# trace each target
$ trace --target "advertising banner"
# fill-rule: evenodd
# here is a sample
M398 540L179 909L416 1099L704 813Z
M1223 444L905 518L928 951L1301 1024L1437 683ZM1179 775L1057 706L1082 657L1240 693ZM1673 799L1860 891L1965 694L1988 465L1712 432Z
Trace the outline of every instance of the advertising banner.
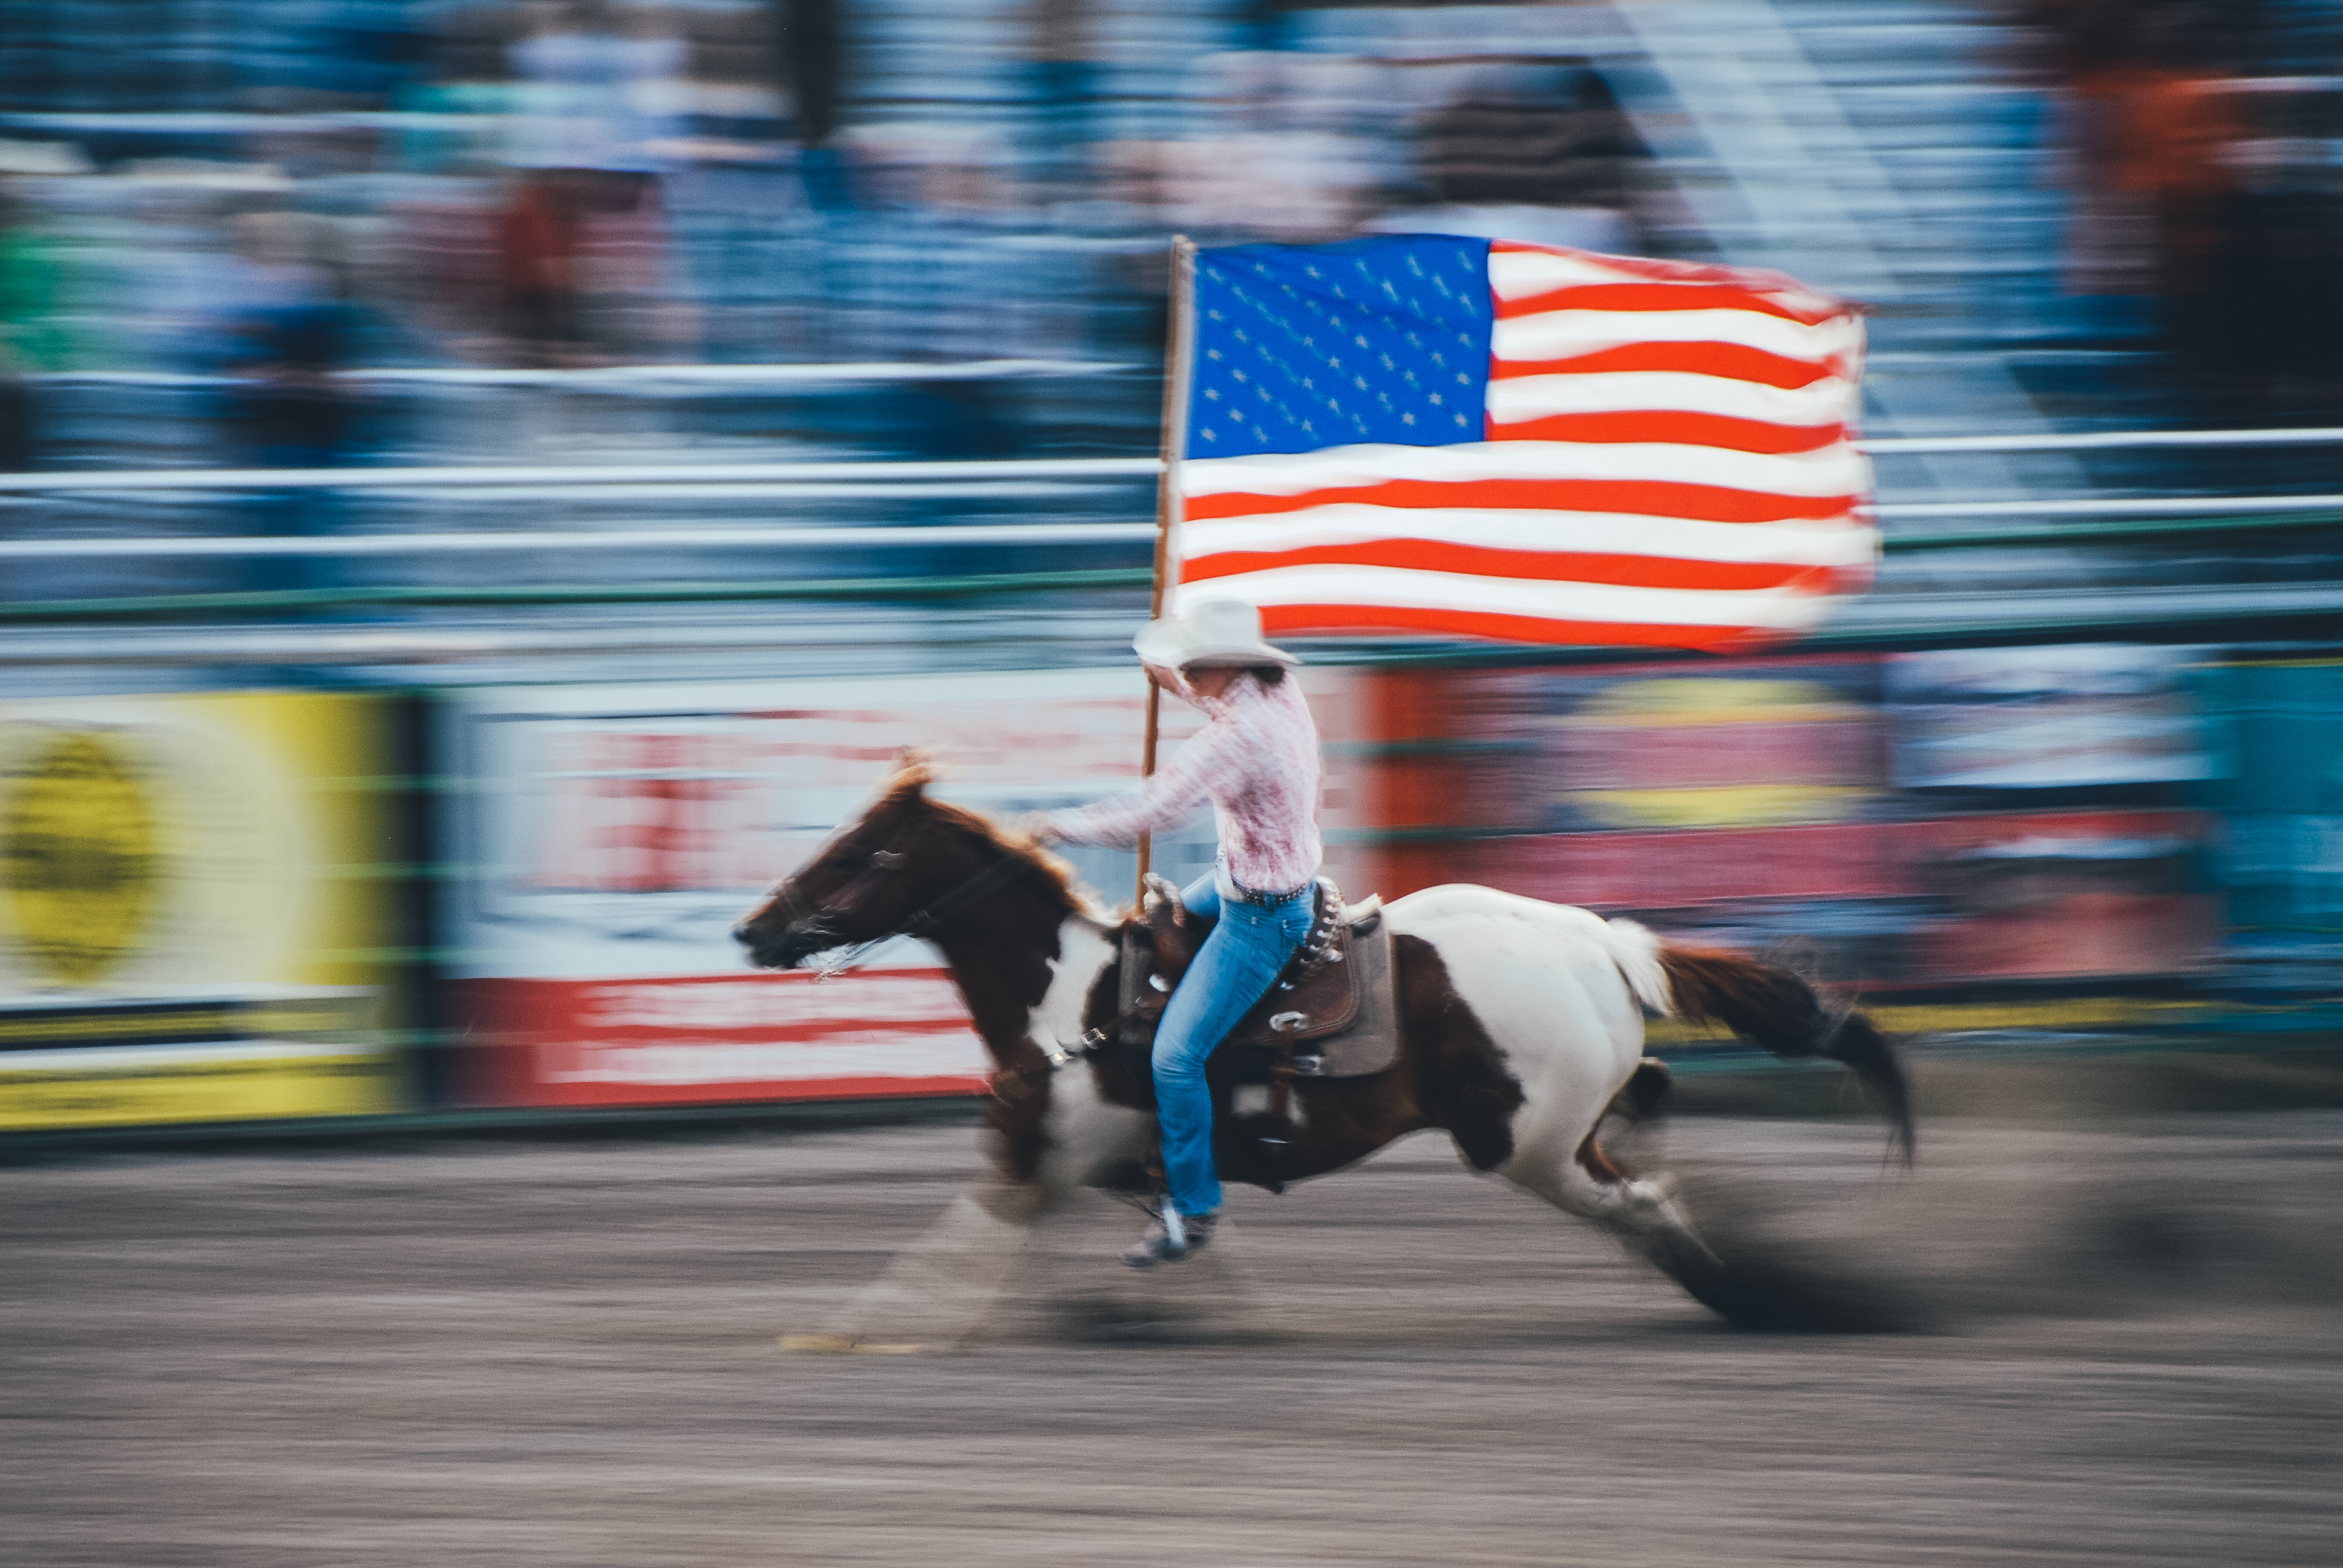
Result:
M2208 857L2216 829L2204 786L2222 770L2208 747L2209 717L2194 688L2202 648L2078 645L1877 655L1786 655L1703 668L1626 664L1558 669L1394 672L1378 678L1386 743L1371 791L1395 833L1379 868L1387 894L1448 880L1485 882L1536 897L1634 915L1674 937L1765 950L1789 942L1827 979L1919 988L2197 973L2218 959L2224 931Z
M988 1067L950 980L925 943L900 939L831 980L750 970L729 932L770 888L860 809L902 749L922 747L941 772L937 795L1001 817L1084 801L1136 787L1145 686L1135 668L807 681L490 689L447 696L440 725L447 854L462 870L450 887L446 938L453 949L461 1096L473 1104L583 1106L972 1092ZM1065 856L1105 903L1128 900L1136 866L1131 854L1070 846ZM1208 811L1156 843L1157 869L1182 879L1209 869L1212 841ZM1306 671L1303 687L1330 738L1348 733L1349 681L1342 671ZM1339 829L1351 802L1340 772L1329 779L1326 821ZM1165 703L1165 747L1195 730L1197 716Z
M0 1130L347 1114L393 1109L398 1099L397 1062L384 1043L386 986L395 972L397 858L387 699L341 694L237 692L0 702Z

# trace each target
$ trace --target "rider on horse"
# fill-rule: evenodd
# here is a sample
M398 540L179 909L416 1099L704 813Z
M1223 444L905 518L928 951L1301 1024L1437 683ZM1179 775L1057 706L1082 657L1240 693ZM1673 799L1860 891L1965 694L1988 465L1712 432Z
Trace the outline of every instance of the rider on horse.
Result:
M1036 839L1111 845L1133 843L1142 832L1176 825L1201 799L1212 799L1220 845L1215 870L1182 893L1188 910L1218 923L1180 981L1161 1017L1151 1057L1168 1193L1162 1217L1122 1259L1140 1269L1182 1258L1210 1241L1222 1197L1212 1157L1212 1106L1204 1067L1214 1048L1269 989L1312 929L1322 848L1316 821L1321 769L1318 737L1307 703L1286 670L1299 660L1262 641L1259 610L1237 600L1208 599L1144 627L1132 644L1152 682L1205 713L1210 721L1135 795L1047 815L1036 826Z

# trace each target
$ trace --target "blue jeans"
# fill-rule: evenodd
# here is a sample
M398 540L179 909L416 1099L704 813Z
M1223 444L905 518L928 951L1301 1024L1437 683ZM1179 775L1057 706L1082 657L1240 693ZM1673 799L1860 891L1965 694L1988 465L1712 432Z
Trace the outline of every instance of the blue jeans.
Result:
M1183 890L1182 900L1191 913L1219 921L1166 1005L1151 1058L1159 1106L1162 1156L1172 1207L1182 1215L1212 1213L1221 1206L1222 1193L1212 1154L1212 1108L1204 1069L1210 1054L1243 1014L1263 996L1308 933L1315 912L1315 898L1304 897L1273 907L1222 900L1211 874Z

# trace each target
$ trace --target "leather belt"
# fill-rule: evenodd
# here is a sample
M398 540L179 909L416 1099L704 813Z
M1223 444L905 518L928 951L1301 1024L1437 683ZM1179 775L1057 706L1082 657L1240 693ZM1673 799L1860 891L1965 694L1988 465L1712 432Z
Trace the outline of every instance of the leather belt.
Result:
M1292 903L1313 892L1317 885L1315 881L1308 882L1299 888L1284 892L1266 892L1246 888L1232 879L1231 883L1238 901L1259 907L1274 908Z

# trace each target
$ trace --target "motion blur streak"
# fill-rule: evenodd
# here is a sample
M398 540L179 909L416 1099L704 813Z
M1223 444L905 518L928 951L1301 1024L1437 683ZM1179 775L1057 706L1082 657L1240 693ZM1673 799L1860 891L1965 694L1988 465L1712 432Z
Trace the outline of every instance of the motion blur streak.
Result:
M1091 1563L1137 1545L1158 1563L1804 1564L1820 1561L2307 1565L2328 1562L2339 1521L2329 1470L2342 1133L2332 1110L2046 1126L2079 1080L1995 1066L1964 1074L1994 1119L1947 1122L1948 1096L1925 1105L1936 1143L1916 1178L1882 1189L1874 1125L1698 1116L1664 1134L1706 1229L1768 1259L1780 1288L1838 1327L1925 1326L1901 1338L1733 1334L1594 1235L1468 1180L1445 1146L1406 1143L1358 1173L1285 1196L1232 1191L1238 1261L1212 1277L1109 1278L1098 1259L1129 1238L1128 1211L1098 1201L1046 1231L1021 1293L966 1355L774 1356L775 1325L820 1322L938 1213L976 1165L973 1127L762 1137L121 1162L15 1173L5 1229L15 1551L30 1562L581 1567L735 1563L748 1543L785 1536L788 1560L856 1564ZM2202 1095L2205 1083L2125 1081L2144 1112Z
M777 1557L822 1563L2322 1563L2332 1560L2343 1045L2343 10L2329 0L253 0L236 5L0 0L0 1135L11 1555L35 1563L690 1568ZM970 1101L990 1065L935 952L906 938L831 982L744 970L729 928L854 813L900 747L930 747L946 798L1008 819L1098 797L1136 775L1172 236L1208 247L1431 233L1783 273L1864 312L1859 444L1875 473L1878 571L1810 632L1748 658L1386 637L1297 642L1325 752L1326 868L1352 898L1478 881L1787 964L1908 1043L1920 1121L1918 1171L1893 1173L1835 1079L1660 1020L1674 1113L1605 1142L1637 1174L1668 1173L1750 1322L1805 1335L1739 1333L1584 1231L1483 1190L1423 1141L1279 1198L1243 1189L1212 1256L1159 1281L1103 1277L1131 1216L1096 1202L1057 1218L960 1356L781 1354L878 1285L937 1275L937 1218L982 1168ZM1595 392L1500 388L1525 417L1594 417L1680 393L1685 347L1658 333L1570 361ZM1691 414L1801 424L1822 394L1757 331L1704 347L1755 389ZM1155 868L1184 881L1212 863L1202 821L1157 839ZM1324 517L1214 548L1320 548ZM1119 896L1132 859L1083 849L1074 872Z

